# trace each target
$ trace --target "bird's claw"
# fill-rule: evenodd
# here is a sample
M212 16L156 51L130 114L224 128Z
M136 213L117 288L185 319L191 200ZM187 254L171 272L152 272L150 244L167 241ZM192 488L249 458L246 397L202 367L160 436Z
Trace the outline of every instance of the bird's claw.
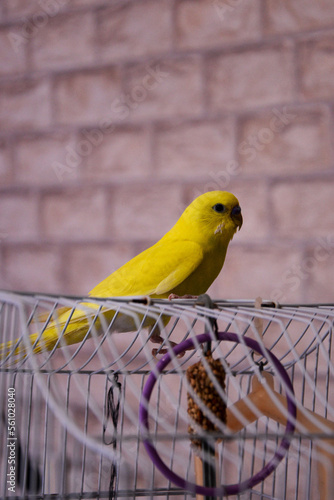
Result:
M172 293L168 296L168 300L181 299L197 299L198 297L199 296L188 294L186 294L182 296L177 295L177 294Z
M167 354L170 350L171 349L177 345L176 343L172 342L170 342L171 346L169 347L153 348L152 351L152 355L156 358L158 354L161 355ZM185 352L182 352L175 357L180 358L181 358L184 356Z

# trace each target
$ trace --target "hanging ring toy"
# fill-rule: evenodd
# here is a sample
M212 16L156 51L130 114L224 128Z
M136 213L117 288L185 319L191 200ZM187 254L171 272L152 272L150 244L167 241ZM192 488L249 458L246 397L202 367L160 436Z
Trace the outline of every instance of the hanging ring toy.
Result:
M227 332L218 332L215 339L208 333L206 333L196 336L196 341L192 338L187 339L173 348L174 356L177 356L185 351L212 340L228 341L243 344L262 355L273 364L281 379L286 389L287 408L288 416L284 435L279 447L270 461L257 473L248 479L240 483L227 485L222 485L219 487L207 487L191 483L175 473L162 461L157 451L148 437L149 430L148 407L151 395L158 376L162 371L170 362L172 358L170 353L165 354L150 374L142 392L139 410L139 418L141 430L144 445L149 456L154 464L166 478L182 489L199 494L209 496L220 496L237 495L253 487L261 482L271 474L282 460L286 454L290 446L291 436L295 431L296 412L297 412L292 383L285 369L279 360L269 351L253 339L245 337L241 337L236 334Z

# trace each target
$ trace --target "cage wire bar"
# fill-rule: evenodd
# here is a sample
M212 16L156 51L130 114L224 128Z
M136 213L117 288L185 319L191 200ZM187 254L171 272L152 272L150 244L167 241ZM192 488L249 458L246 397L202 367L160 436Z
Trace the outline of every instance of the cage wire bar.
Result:
M230 301L214 300L214 309L190 299L169 301L140 298L122 298L102 299L0 291L0 361L1 415L0 498L56 499L107 498L175 499L206 498L178 486L162 474L148 456L143 441L148 438L167 467L191 483L199 482L195 464L202 459L189 438L188 427L191 421L187 411L187 393L192 395L205 415L213 421L217 429L209 435L204 429L196 428L199 440L211 442L213 449L216 485L239 483L256 474L275 454L284 435L286 422L289 418L286 406L287 387L275 366L262 354L257 354L245 345L243 338L253 339L278 358L292 382L297 410L294 433L289 436L290 448L272 473L257 485L231 498L254 499L330 499L334 488L334 372L332 363L334 304L275 304L269 301ZM210 383L226 403L228 415L226 423L219 420L194 392L187 379L186 368L201 360L206 367ZM63 338L70 320L65 324L60 321L63 308L80 312L86 326L84 337L78 344L67 345ZM204 332L210 332L212 356L220 360L226 374L226 389L218 385L216 375L209 369L203 349L196 340ZM143 391L151 373L156 373L156 383L148 404L149 436L141 429L138 413ZM59 341L51 350L36 353L28 336L33 334L36 343L52 326L57 328ZM173 346L190 338L194 339L195 347L180 356L174 355ZM238 336L239 342L216 341L214 321L220 332L232 332ZM156 371L157 362L166 353L171 354L171 361L159 375ZM133 331L117 333L126 318ZM161 345L150 342L158 335L164 339ZM10 489L11 478L16 485Z

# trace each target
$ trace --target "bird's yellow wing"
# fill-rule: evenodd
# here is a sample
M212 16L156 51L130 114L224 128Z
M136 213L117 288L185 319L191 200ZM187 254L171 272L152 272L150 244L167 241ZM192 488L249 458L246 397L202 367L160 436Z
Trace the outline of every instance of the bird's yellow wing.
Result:
M193 271L199 266L203 258L203 252L201 248L197 243L187 240L173 240L161 242L146 250L121 267L100 283L90 292L90 296L102 297L125 296L152 295L166 296L178 285L188 278Z
M199 196L185 210L178 221L160 241L134 258L116 271L90 291L90 295L103 298L112 297L149 295L153 297L166 298L170 293L198 295L205 292L216 278L223 265L228 245L236 231L242 224L241 208L237 199L230 193L219 191L212 191ZM75 309L61 309L44 320L48 322L42 329L36 328L40 333L34 333L28 337L35 353L45 350L50 350L61 345L80 342L90 330L93 321L96 331L100 330L100 318L96 318L96 311L100 309L98 304L90 303L80 303ZM0 344L0 360L5 356L25 356L27 351L20 338L15 341ZM113 318L114 310L107 307L102 310L104 317L109 321ZM131 331L129 325L122 323L119 331ZM36 322L42 323L42 318Z

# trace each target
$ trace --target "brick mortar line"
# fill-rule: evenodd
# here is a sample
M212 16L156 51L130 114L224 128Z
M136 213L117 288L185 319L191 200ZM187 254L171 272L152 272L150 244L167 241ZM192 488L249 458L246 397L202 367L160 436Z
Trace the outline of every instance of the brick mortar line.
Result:
M327 33L333 34L334 22L324 26L315 28L305 29L298 31L289 30L281 32L268 34L265 31L265 26L268 16L265 8L260 1L260 10L259 15L261 23L261 29L259 33L259 40L251 39L247 41L227 43L222 42L222 46L234 47L241 47L251 45L257 45L263 43L271 43L287 37L297 40L301 40L305 37L321 35ZM125 2L120 2L113 5L106 1L100 5L86 6L80 6L61 9L58 13L48 17L54 19L64 17L68 14L86 14L90 13L95 14L100 11L106 10L109 11L121 9L131 5L136 5L140 1L141 4L147 3L151 0L128 0ZM33 21L35 16L42 12L48 14L41 8L37 12L30 14L10 17L4 13L2 20L0 18L0 29L19 27L24 25L28 22ZM175 27L177 23L174 8L177 13L177 1L171 0L171 10L173 21L172 25ZM179 49L176 43L175 48L181 52L192 52L195 50L201 50L205 52L209 52L216 49L211 47L195 49Z
M47 75L57 77L65 75L95 71L102 71L115 68L120 69L122 68L127 69L131 67L162 62L165 60L173 60L184 59L190 57L203 57L208 59L226 55L232 55L237 53L253 51L256 49L280 49L288 51L292 49L286 46L287 42L299 43L301 41L305 42L309 41L309 37L323 36L325 34L334 36L334 23L332 27L303 33L298 32L296 33L280 34L263 38L256 40L243 41L242 43L229 43L214 47L208 48L184 49L179 48L166 50L156 54L140 56L133 58L111 61L109 62L87 63L71 68L65 66L53 69L40 70L36 69L32 69L14 74L4 75L0 77L0 83L15 80L20 77L25 78L43 78ZM0 29L3 27L0 23Z
M101 0L101 3L96 5L91 6L87 5L61 8L57 14L51 16L47 15L52 19L63 16L67 14L78 14L95 13L100 10L108 9L114 8L116 11L118 7L123 5L122 1L119 1L118 4L110 5L110 1L105 0ZM24 24L28 21L29 22L33 21L35 16L41 13L47 13L41 6L35 13L19 15L11 15L4 11L3 17L0 21L0 29L4 27L19 26ZM139 0L127 0L128 4L137 2Z
M267 112L271 112L273 108L281 109L285 107L289 109L294 109L297 111L316 111L326 107L334 116L334 101L330 100L313 100L311 101L300 101L294 102L290 101L278 102L274 104L240 110L233 110L220 111L214 114L209 112L199 116L195 116L191 117L187 116L174 118L174 117L169 118L125 121L119 120L114 122L115 130L109 134L111 135L115 132L128 131L140 129L144 129L148 127L153 129L154 133L159 133L169 129L181 126L201 124L212 124L217 123L221 120L225 120L232 119L238 122L250 118L259 116ZM19 140L26 137L31 138L47 137L54 134L79 134L86 130L92 130L101 128L98 121L95 123L83 123L75 125L64 123L57 123L41 128L37 128L32 130L24 129L20 130L12 129L0 131L0 139L8 139Z
M159 236L155 239L134 239L126 240L121 238L99 239L89 239L85 238L73 240L63 239L52 239L42 238L38 240L19 240L17 241L8 239L0 244L0 251L18 250L19 251L32 249L33 250L53 250L66 251L79 249L96 246L106 249L113 246L125 245L131 248L147 248L158 241ZM261 252L269 250L292 249L302 252L308 252L318 245L318 239L315 238L311 241L303 237L297 237L295 238L287 237L283 239L279 233L276 233L274 238L268 237L238 242L233 240L229 246L235 249L254 251L260 250Z
M39 196L44 197L62 195L66 196L70 194L91 191L89 192L105 191L108 193L119 188L131 188L147 186L148 178L150 187L175 185L175 181L181 186L186 189L208 181L208 175L203 175L196 178L186 176L174 177L167 177L157 174L153 176L150 171L146 176L135 179L114 179L92 182L91 179L84 180L79 183L78 180L73 180L73 183L66 184L58 183L55 177L55 184L36 185L23 183L4 186L0 186L0 194L11 196L19 195L28 197ZM249 183L256 184L260 183L266 185L269 191L279 185L301 183L306 184L315 182L334 181L334 167L318 172L282 174L268 174L264 179L263 172L255 173L243 173L241 178L237 177L232 181L234 188Z

